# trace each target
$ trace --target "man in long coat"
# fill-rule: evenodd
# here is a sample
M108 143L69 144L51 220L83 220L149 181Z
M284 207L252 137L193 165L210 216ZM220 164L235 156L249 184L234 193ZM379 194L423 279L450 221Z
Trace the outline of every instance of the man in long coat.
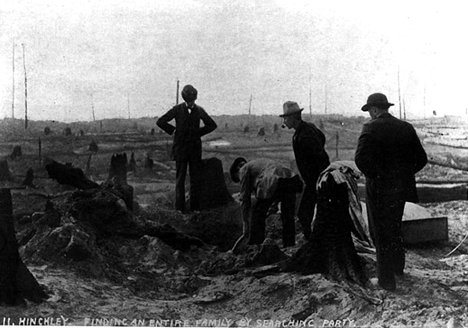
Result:
M194 103L197 98L197 90L191 85L186 85L183 89L181 95L185 102L177 105L172 108L165 114L157 120L157 125L163 130L170 135L174 135L171 157L176 161L176 190L175 209L186 213L185 202L185 181L187 170L189 168L190 184L190 211L199 210L200 206L199 183L199 174L202 152L202 148L201 137L215 130L217 126L213 119L210 117L202 107ZM171 125L169 122L174 119L176 126ZM200 126L202 121L205 126Z
M387 97L381 93L376 93L369 96L366 105L362 106L362 111L369 112L371 120L364 124L355 155L355 161L357 166L366 177L366 198L370 228L373 235L377 253L377 266L378 282L381 287L388 290L394 290L396 286L395 275L404 275L405 257L401 228L404 209L406 201L418 202L414 175L427 164L427 156L413 126L409 123L396 118L389 113L389 108L394 105L388 102Z
M286 127L295 129L292 142L297 167L305 185L297 215L302 227L305 238L309 239L311 235L311 224L314 214L314 210L317 198L316 185L319 176L322 171L329 166L330 163L328 155L324 148L326 140L325 136L321 130L316 127L313 123L303 121L301 114L302 110L296 102L288 101L283 105L283 114L279 117L283 117Z

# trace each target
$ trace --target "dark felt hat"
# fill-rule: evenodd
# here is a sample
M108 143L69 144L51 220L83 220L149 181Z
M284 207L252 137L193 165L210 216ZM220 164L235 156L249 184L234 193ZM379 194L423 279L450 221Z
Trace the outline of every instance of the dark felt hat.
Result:
M191 85L185 85L181 93L184 100L184 101L189 102L195 101L197 98L197 90Z
M395 104L389 103L386 96L384 94L380 93L375 93L373 94L372 94L368 97L366 105L365 105L360 109L363 111L368 111L371 107L375 107L387 109Z
M240 180L237 173L239 172L238 165L242 162L247 162L245 158L241 157L237 157L239 158L236 158L230 168L230 172L231 180L234 182L238 183Z

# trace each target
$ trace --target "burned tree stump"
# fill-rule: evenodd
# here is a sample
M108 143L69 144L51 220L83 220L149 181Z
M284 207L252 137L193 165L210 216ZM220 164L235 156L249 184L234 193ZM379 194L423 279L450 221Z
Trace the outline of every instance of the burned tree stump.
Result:
M98 151L98 146L97 144L93 139L88 148L89 151L96 152Z
M110 186L113 193L118 193L115 195L123 199L128 209L131 211L133 210L133 187L127 184L127 156L125 152L121 154L114 154L111 158L108 181L104 185L104 187Z
M152 171L154 166L154 162L153 159L150 158L148 154L145 160L144 167L144 168L149 171Z
M51 163L46 165L46 169L50 178L55 179L59 183L63 185L67 185L75 187L79 189L86 190L90 189L99 188L99 185L86 177L81 169L72 167L71 165L58 163L59 162L52 161Z
M24 304L24 299L39 303L48 298L44 288L39 284L31 273L24 264L19 255L18 248L18 244L16 238L13 224L12 207L12 199L10 189L2 188L0 190L0 282L0 304L13 305L19 305Z
M13 180L13 177L9 169L8 162L5 160L1 160L0 163L0 181L9 181Z
M258 132L257 136L265 136L265 128L263 127L261 127Z
M22 150L21 146L17 145L13 148L12 154L10 156L11 159L14 160L17 158L22 157Z
M297 251L292 258L283 264L282 270L288 272L294 271L306 274L320 273L327 274L339 281L347 280L351 280L361 285L365 285L367 279L365 275L364 269L353 243L352 234L355 230L353 221L349 213L349 209L348 192L346 183L337 183L330 173L318 184L316 215L312 223L312 234L310 240Z
M224 173L221 160L214 157L212 158L202 160L200 175L200 209L207 209L214 208L225 205L233 200L228 190L227 189L224 177Z
M26 173L26 178L23 180L22 185L27 186L32 188L36 188L35 187L33 183L34 177L34 172L32 168L29 168Z
M126 153L121 153L123 154L116 154L112 155L111 160L109 171L109 179L115 178L120 181L127 183L127 157Z

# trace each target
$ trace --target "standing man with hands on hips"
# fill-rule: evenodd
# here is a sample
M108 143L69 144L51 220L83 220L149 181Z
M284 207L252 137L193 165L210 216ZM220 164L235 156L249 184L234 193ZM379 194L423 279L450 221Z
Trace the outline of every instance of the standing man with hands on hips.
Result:
M185 204L185 180L188 167L190 179L190 211L196 211L200 209L200 192L199 181L202 150L201 137L215 130L217 125L201 106L195 104L198 92L192 85L185 85L181 94L185 102L178 104L157 120L157 125L163 130L170 135L174 135L171 157L176 161L176 191L175 208L183 213L187 212ZM168 122L174 119L175 121L175 127ZM205 126L199 126L202 121Z

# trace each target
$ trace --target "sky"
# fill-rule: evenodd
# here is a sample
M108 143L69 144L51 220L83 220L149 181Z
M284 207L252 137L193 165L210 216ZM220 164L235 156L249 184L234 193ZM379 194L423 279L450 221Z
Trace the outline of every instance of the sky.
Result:
M466 32L468 28L463 1L430 2L407 1L259 0L103 0L99 1L33 0L3 0L0 9L0 117L13 117L24 118L25 106L25 78L26 74L28 118L33 120L90 121L94 119L161 116L177 102L177 80L181 87L191 83L198 91L197 103L212 115L225 115L252 114L281 114L283 102L296 100L306 113L318 114L367 115L359 110L372 92L381 92L387 95L396 116L402 108L409 118L437 115L466 115L468 106L466 94L468 70Z

